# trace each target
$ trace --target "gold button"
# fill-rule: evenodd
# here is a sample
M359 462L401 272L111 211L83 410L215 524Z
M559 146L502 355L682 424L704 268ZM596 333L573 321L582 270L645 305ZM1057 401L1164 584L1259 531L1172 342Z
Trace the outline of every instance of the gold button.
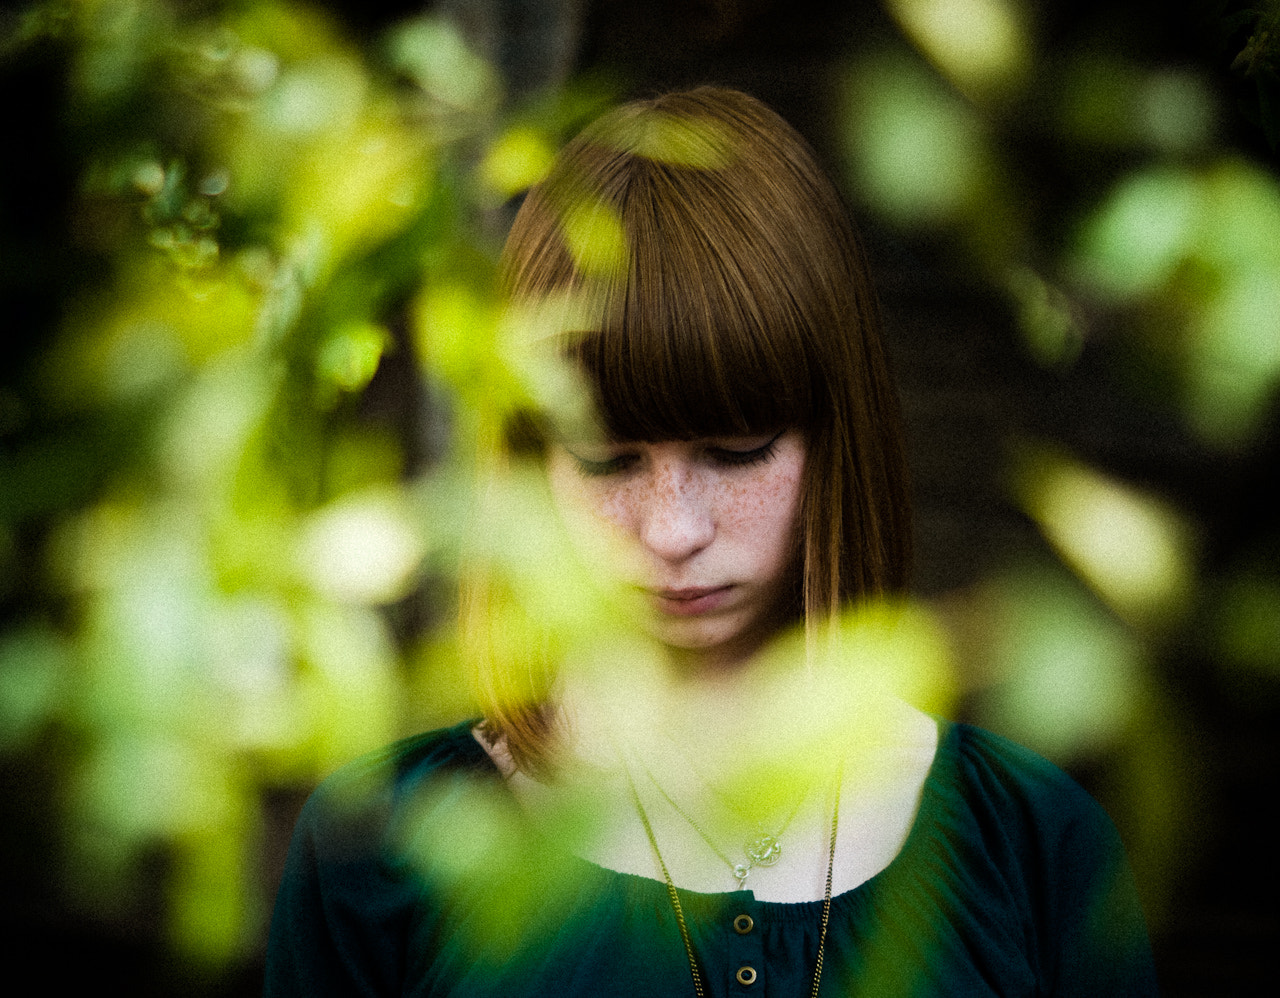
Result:
M739 983L745 986L749 986L755 982L757 977L756 971L751 966L744 966L739 968L736 974L736 978Z
M752 929L754 924L752 918L746 914L741 914L734 919L733 924L734 930L740 934L748 934Z

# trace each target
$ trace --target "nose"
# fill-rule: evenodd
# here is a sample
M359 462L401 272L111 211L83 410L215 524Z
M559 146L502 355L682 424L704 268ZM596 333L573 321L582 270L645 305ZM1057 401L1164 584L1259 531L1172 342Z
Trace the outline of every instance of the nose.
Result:
M644 547L663 560L670 562L684 561L709 545L715 534L715 520L701 484L686 466L674 461L655 464L646 489L639 526L639 538Z

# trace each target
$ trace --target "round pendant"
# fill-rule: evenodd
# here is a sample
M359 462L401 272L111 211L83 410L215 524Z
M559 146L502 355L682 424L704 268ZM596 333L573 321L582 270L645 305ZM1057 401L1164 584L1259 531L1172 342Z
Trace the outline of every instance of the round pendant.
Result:
M756 838L748 841L745 846L745 852L753 865L772 866L780 859L781 847L779 841L774 835L762 834Z

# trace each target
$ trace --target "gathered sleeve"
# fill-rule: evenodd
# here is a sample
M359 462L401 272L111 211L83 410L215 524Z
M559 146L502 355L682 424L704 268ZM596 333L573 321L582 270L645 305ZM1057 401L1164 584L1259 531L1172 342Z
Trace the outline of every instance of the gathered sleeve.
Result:
M466 744L455 730L418 736L352 763L323 782L305 803L295 826L273 912L268 941L264 998L364 998L401 994L405 987L411 937L418 941L435 931L436 908L424 902L427 890L419 870L404 861L393 838L394 818L406 787L453 755L461 755L461 765L475 765L476 759L455 747Z
M1054 998L1093 998L1112 995L1141 998L1158 994L1150 943L1132 872L1117 829L1102 807L1066 774L1029 750L984 731L968 728L964 764L968 781L985 800L995 820L986 835L999 834L993 849L1009 852L1001 866L1024 880L1015 887L1028 906L1042 992Z

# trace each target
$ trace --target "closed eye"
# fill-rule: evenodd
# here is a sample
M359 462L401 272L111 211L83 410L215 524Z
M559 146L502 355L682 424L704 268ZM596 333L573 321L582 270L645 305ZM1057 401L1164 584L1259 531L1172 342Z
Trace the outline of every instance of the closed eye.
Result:
M720 446L708 447L707 452L708 456L716 463L732 467L738 467L764 463L771 459L774 455L778 439L783 435L781 431L764 444L758 447L742 450Z
M702 460L713 466L728 468L739 468L765 463L775 455L777 442L786 430L782 430L758 446L739 447L733 445L743 443L751 444L761 438L744 437L716 438L698 445ZM623 444L617 448L583 445L572 448L563 446L581 476L589 478L605 477L624 474L633 469L644 457L643 450L637 451Z
M580 474L586 477L603 477L620 473L628 469L636 461L636 455L625 453L610 457L595 459L586 457L573 451L567 451L572 458Z

